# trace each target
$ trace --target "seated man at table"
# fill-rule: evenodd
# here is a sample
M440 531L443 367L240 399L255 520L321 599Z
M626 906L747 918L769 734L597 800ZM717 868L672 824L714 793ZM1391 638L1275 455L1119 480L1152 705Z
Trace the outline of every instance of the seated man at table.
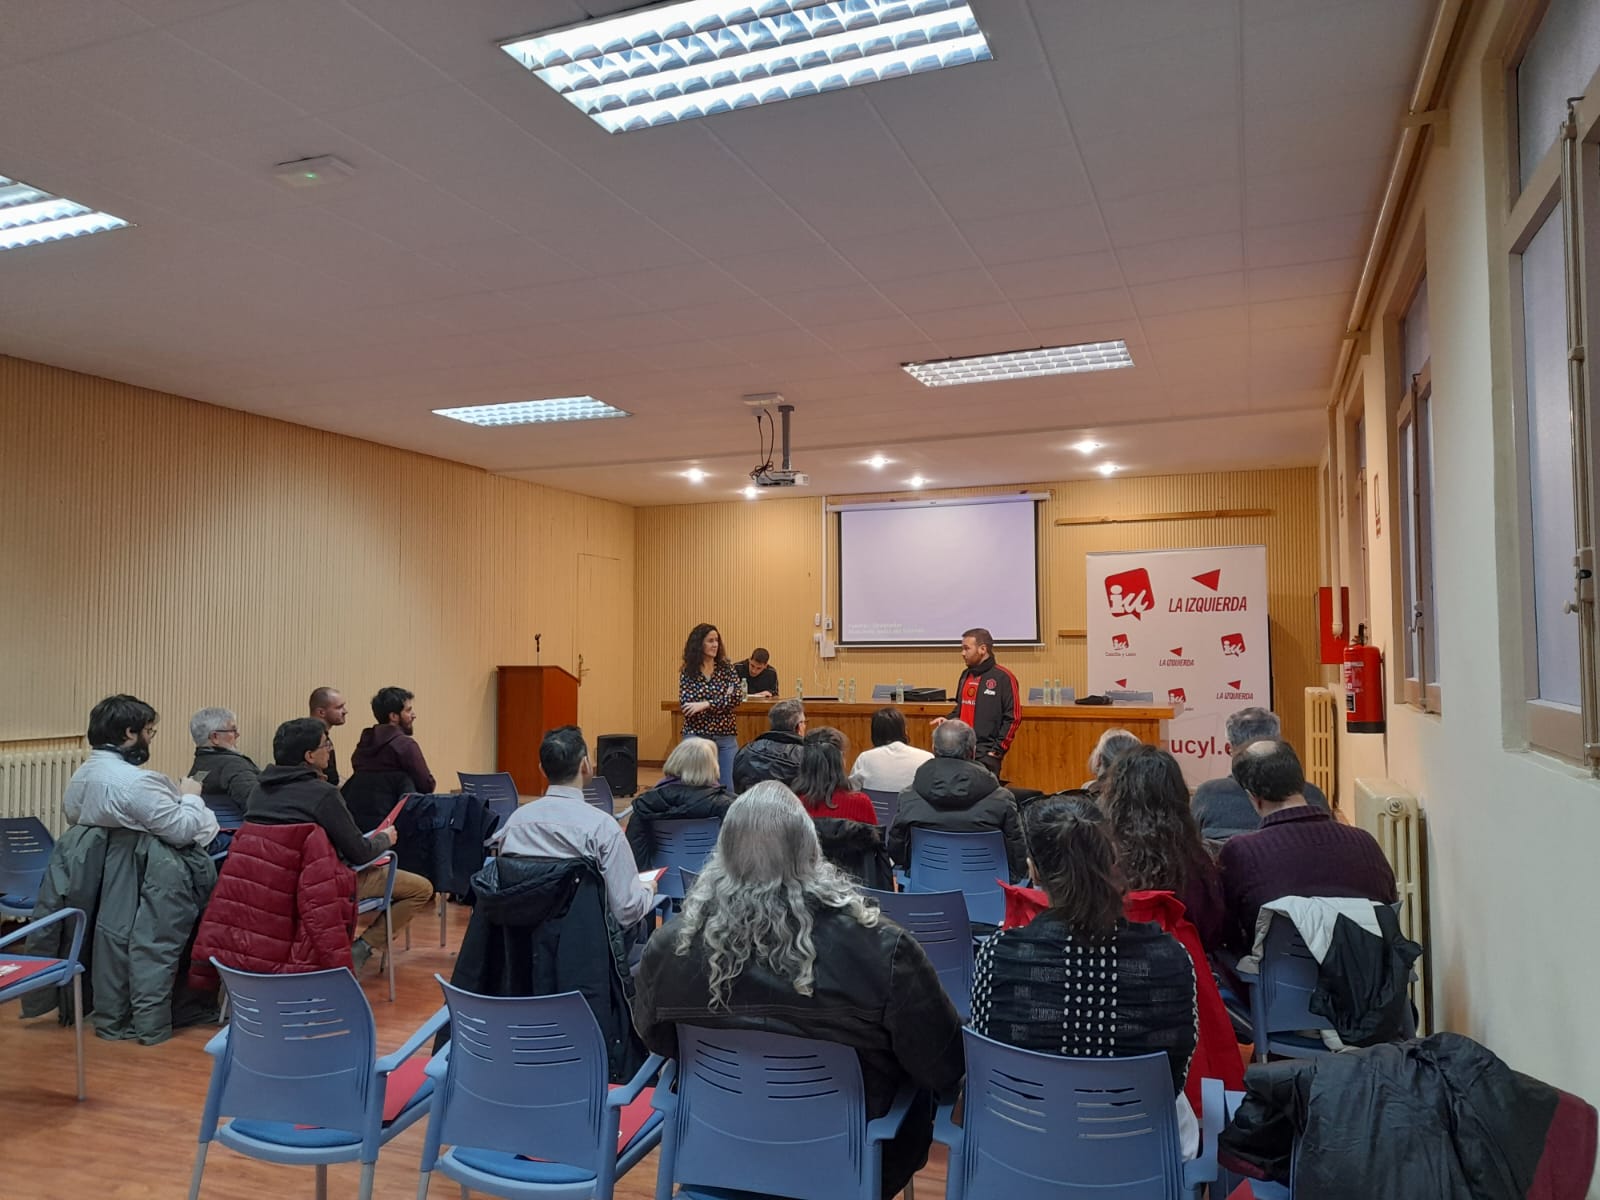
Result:
M353 868L369 862L394 846L399 836L394 828L366 834L357 827L338 788L322 778L332 746L325 723L305 716L280 724L273 740L274 764L264 769L246 807L247 822L268 825L315 823L323 828L338 855ZM407 871L397 871L391 897L390 926L396 935L435 897L430 880ZM386 952L388 934L381 916L351 946L357 974L375 951ZM358 900L382 896L387 880L387 864L368 867L357 875Z
M617 821L586 802L582 788L595 776L581 728L569 725L546 732L540 746L540 767L550 783L545 795L520 806L496 835L502 855L548 858L585 858L593 861L603 876L608 906L618 926L626 929L638 923L653 906L655 885L641 882L634 854Z
M769 651L762 647L756 647L748 659L734 665L736 673L746 684L746 695L754 700L776 697L779 686L777 670L771 665Z
M766 780L774 780L792 786L800 765L806 728L806 717L802 703L797 699L786 699L773 704L768 714L769 730L738 750L734 760L732 772L735 794L741 794L757 783Z

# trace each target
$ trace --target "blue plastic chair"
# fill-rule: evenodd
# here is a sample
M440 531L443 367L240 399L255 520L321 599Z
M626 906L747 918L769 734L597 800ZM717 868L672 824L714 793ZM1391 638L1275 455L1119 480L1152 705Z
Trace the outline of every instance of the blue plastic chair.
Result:
M26 816L0 819L0 919L27 921L31 917L55 841L38 817Z
M615 807L615 798L608 780L603 776L597 774L583 790L586 802L609 817L616 818Z
M619 1150L619 1111L637 1098L666 1062L653 1055L626 1085L608 1091L607 1046L587 1002L578 991L533 998L488 997L457 989L439 977L452 1023L450 1050L429 1063L428 1074L435 1082L417 1197L426 1200L432 1172L438 1171L465 1188L515 1200L610 1200L615 1182L660 1142L663 1122L658 1112Z
M658 895L680 901L687 891L680 873L685 869L697 875L716 845L720 833L721 817L684 819L666 819L653 822L651 829L654 845L651 867L668 867L658 885Z
M74 926L69 952L65 958L49 959L38 956L0 954L3 958L29 964L47 962L53 965L8 985L0 975L0 1004L48 987L64 987L71 982L77 1070L77 1100L86 1099L83 1032L83 1011L81 978L84 971L80 958L86 926L86 914L78 908L64 908L0 939L0 950L52 924L71 919Z
M864 793L870 800L876 814L879 827L886 832L892 824L898 808L898 791L865 788Z
M895 893L862 888L863 895L876 900L882 913L913 936L926 952L957 1012L964 1022L970 1017L974 959L972 933L964 896L959 892L919 893Z
M366 863L354 868L358 874L367 868L387 864L387 876L383 896L359 900L357 906L357 916L381 912L386 932L384 959L388 980L388 998L391 1003L395 1001L395 988L391 913L392 895L397 869L397 856L390 851Z
M1308 1058L1333 1053L1315 1032L1329 1026L1326 1018L1310 1011L1309 1002L1318 985L1318 965L1291 920L1273 917L1264 940L1258 976L1237 972L1237 977L1249 993L1250 1022L1256 1062L1267 1062L1270 1053L1293 1058ZM1408 1037L1414 1035L1414 1022L1408 1006Z
M318 1198L326 1197L328 1164L361 1162L360 1200L370 1200L378 1149L427 1113L432 1084L426 1082L392 1121L382 1121L387 1076L431 1040L448 1018L442 1007L394 1053L378 1058L373 1013L353 975L343 968L295 974L263 975L228 969L212 958L230 999L228 1025L205 1046L214 1059L189 1197L198 1200L208 1150L213 1140L248 1157L281 1164L316 1166Z
M514 778L511 774L505 772L481 774L458 772L458 779L463 793L477 796L498 819L496 829L501 828L518 809L520 798Z
M1004 894L999 881L1011 879L1003 833L999 831L954 833L914 826L910 832L910 860L907 891L924 893L950 891L962 891L972 921L997 926L1003 923L1005 906Z
M1031 1200L1172 1200L1198 1196L1200 1187L1217 1179L1216 1138L1225 1123L1222 1081L1203 1080L1200 1157L1186 1163L1181 1157L1174 1092L1168 1056L1161 1052L1129 1058L1069 1058L1017 1048L975 1033L964 1029L967 1068L963 1125L953 1124L953 1105L940 1106L934 1137L950 1147L946 1197L951 1200L1015 1197Z
M868 1121L859 1061L855 1049L837 1044L751 1030L716 1030L678 1025L679 1057L665 1068L651 1101L666 1117L657 1175L656 1200L671 1200L675 1183L682 1186L679 1195L694 1200L711 1200L718 1188L806 1200L880 1200L882 1143L897 1134L915 1094L909 1086L900 1091L886 1116Z

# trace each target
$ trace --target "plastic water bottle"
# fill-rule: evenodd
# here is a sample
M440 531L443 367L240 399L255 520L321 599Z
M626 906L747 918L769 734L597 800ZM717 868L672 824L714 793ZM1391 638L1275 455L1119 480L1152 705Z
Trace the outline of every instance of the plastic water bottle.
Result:
M1043 688L1044 702L1046 706L1053 706L1057 704L1057 697L1056 690L1049 677L1047 677Z
M837 685L837 700L841 703L845 702L847 685L845 680L841 677Z
M804 701L804 686L803 677L797 677L795 692L795 699Z
M739 680L740 688L740 695L741 703L748 699L748 680L741 676Z
M897 679L895 687L894 696L895 702L900 703L905 703L905 693L903 677Z
M848 702L852 703L856 703L856 681L852 676L848 683L848 695L847 693Z
M1054 682L1054 699L1052 703L1060 705L1066 704L1067 702L1061 678L1057 678Z

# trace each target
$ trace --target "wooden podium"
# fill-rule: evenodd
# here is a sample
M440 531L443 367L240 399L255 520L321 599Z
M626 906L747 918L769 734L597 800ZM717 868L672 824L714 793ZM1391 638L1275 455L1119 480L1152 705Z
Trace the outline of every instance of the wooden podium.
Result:
M543 735L551 729L577 723L579 679L564 669L556 666L498 666L496 770L512 774L520 795L542 795L548 783L539 765L539 748Z

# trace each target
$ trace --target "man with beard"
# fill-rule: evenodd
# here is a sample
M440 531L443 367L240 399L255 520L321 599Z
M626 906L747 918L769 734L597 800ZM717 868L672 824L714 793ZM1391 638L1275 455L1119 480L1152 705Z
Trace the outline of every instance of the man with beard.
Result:
M328 728L330 735L333 728L342 727L347 721L347 705L341 692L331 687L321 686L313 690L308 701L309 717L322 721ZM330 748L326 767L322 775L328 783L336 786L340 783L335 750Z
M415 716L412 692L396 686L382 688L373 698L371 705L376 724L364 730L351 760L352 772L401 772L410 777L415 792L426 794L435 791L435 780L413 735Z
M69 821L77 825L146 831L173 847L206 846L218 835L218 820L200 799L201 785L190 778L177 784L161 773L144 769L157 728L158 716L153 707L130 695L120 694L104 699L91 710L87 734L92 750L86 762L75 771L64 793L63 808Z

